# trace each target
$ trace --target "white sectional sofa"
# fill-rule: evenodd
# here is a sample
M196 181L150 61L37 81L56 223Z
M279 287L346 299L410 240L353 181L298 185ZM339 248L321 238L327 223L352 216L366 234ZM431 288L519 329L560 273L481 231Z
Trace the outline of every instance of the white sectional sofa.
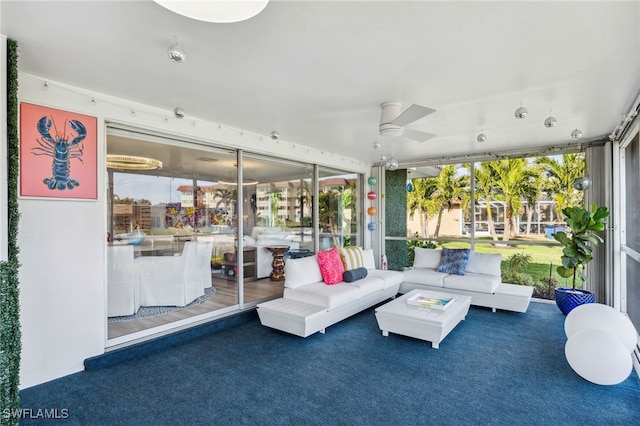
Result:
M302 337L306 337L316 332L325 333L325 328L374 305L396 296L403 278L402 271L379 270L375 269L373 250L362 250L364 266L367 270L367 277L350 283L342 282L331 285L325 284L319 267L317 255L296 259L289 259L285 266L285 287L283 297L259 304L257 310L260 320L263 325Z
M526 313L533 293L533 287L506 283L501 283L501 275L500 266L502 258L501 254L488 254L471 251L463 275L438 272L441 259L442 250L415 248L414 267L403 271L403 282L400 286L399 293L406 293L414 289L423 289L471 296L473 305L492 308L494 312L499 309Z

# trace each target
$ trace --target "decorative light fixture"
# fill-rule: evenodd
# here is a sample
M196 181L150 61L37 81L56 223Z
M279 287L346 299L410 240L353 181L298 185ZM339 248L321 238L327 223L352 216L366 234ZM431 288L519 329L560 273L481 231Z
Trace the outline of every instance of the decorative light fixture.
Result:
M185 113L184 109L180 107L176 107L173 111L176 118L180 119L184 118L185 114Z
M258 184L258 181L254 179L244 179L242 185L243 186L247 186L254 185ZM218 182L219 184L230 185L237 185L237 182L234 180L229 180L219 179Z
M478 134L477 138L476 138L478 142L482 143L485 142L487 137L486 136L484 133L479 133L481 134Z
M414 185L411 179L407 179L406 186L407 193L408 192L413 192L414 188Z
M154 170L162 168L163 164L161 161L152 158L126 155L106 155L106 166L111 169L132 170Z
M208 22L219 23L230 23L243 21L253 17L261 12L268 4L269 0L220 1L188 1L166 0L153 0L159 5L173 12L192 19Z
M579 139L583 137L583 135L582 131L577 128L575 128L571 133L571 137L574 139Z
M557 119L555 117L551 116L547 117L544 122L545 127L550 128L554 127L557 123Z
M525 107L521 106L515 111L515 113L514 114L517 119L523 119L527 117L528 115L528 111Z
M179 45L177 41L177 37L175 37L176 40L174 44L170 46L169 47L167 51L169 57L172 62L177 63L181 63L185 61L186 59L186 54Z
M584 191L590 187L591 183L591 181L589 177L585 176L586 177L580 177L573 180L572 184L575 189L580 191Z
M273 130L270 136L272 140L279 140L279 132L278 134L277 130Z
M398 169L398 162L395 158L391 158L386 164L386 168L390 171L394 171Z
M544 122L544 126L548 128L552 128L553 127L557 124L557 120L556 118L552 116L552 112L550 108L550 110L549 117L546 118Z

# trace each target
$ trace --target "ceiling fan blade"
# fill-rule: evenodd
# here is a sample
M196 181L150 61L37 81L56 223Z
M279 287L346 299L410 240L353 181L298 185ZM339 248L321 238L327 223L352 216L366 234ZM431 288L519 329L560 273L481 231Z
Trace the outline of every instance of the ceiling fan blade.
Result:
M437 135L425 132L423 132L418 130L408 129L405 128L403 132L402 136L415 140L419 142L424 142L436 136Z
M390 123L393 125L403 127L423 117L436 111L437 110L417 104L413 104L403 112L396 118Z

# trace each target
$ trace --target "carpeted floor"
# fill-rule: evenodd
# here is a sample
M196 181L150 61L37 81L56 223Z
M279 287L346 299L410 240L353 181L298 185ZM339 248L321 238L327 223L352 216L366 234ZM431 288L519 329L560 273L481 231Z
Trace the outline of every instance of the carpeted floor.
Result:
M199 297L184 307L170 306L156 306L140 307L134 315L122 316L108 317L108 323L114 323L139 319L168 313L196 305L201 303L211 298L216 292L215 287L209 287L204 290L204 295Z
M68 418L59 422L66 425L274 425L623 425L640 424L640 381L635 373L619 386L599 386L586 381L572 371L564 357L563 315L551 304L532 303L527 314L498 312L472 307L466 319L434 351L429 343L397 335L381 336L372 308L329 328L324 335L316 334L304 339L262 327L255 314L236 326L108 367L83 372L21 391L22 407L29 409L68 409ZM25 418L21 424L48 424L42 421Z

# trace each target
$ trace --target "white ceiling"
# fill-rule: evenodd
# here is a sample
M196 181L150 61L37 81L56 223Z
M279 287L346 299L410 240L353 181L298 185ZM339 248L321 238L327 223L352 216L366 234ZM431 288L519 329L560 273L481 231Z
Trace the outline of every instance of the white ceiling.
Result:
M276 128L283 140L375 163L383 153L392 154L400 161L517 150L525 148L578 143L569 136L576 126L583 131L585 140L608 137L640 93L640 1L541 2L327 1L271 1L262 13L247 21L231 24L210 24L176 15L151 1L18 2L2 0L0 33L19 42L19 69L23 72L172 111L177 105L184 109L188 118L210 121L267 136ZM424 143L378 137L381 102L400 101L404 109L415 102L438 110L408 127L438 135ZM170 63L166 52L175 37L188 56L183 64ZM515 119L514 110L522 105L530 111L527 119ZM551 113L559 122L554 128L544 128L543 121ZM488 139L480 145L475 137L483 131ZM376 152L371 145L377 138L383 147Z

